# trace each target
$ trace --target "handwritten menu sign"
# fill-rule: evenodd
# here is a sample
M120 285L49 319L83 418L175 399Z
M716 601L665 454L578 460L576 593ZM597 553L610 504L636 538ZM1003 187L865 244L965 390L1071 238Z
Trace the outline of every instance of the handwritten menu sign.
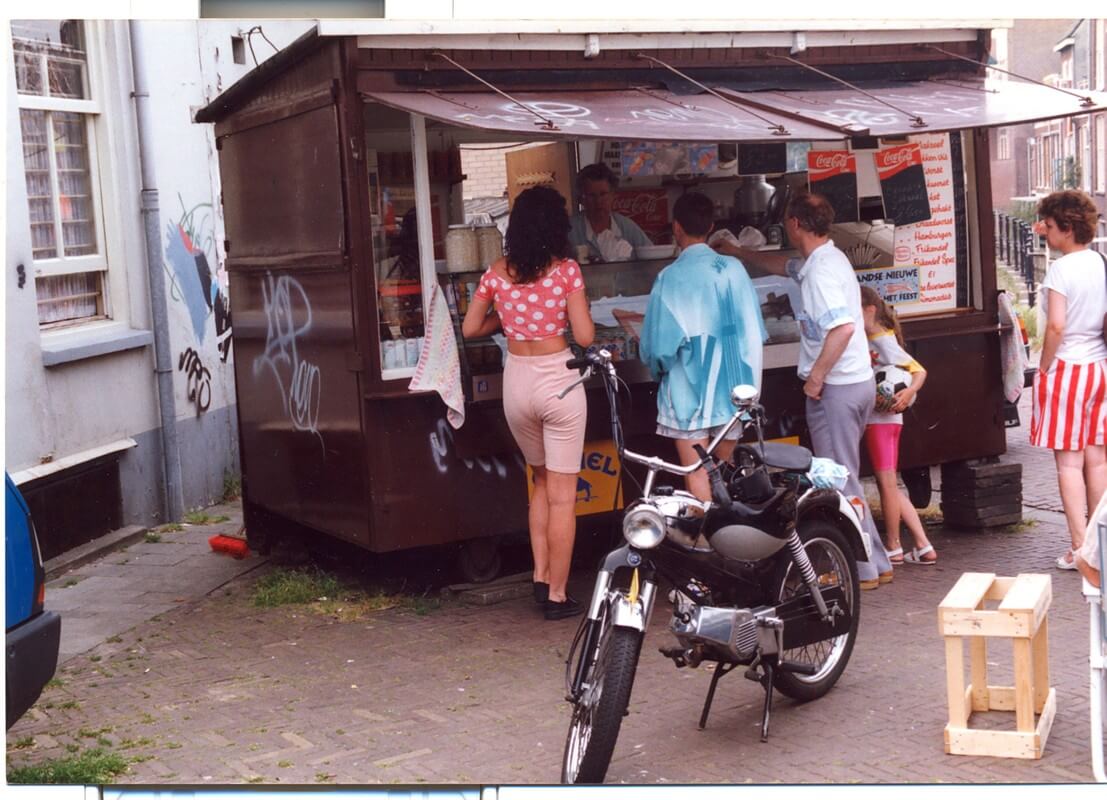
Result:
M918 301L907 310L913 314L955 308L957 304L957 225L954 207L953 167L948 133L910 135L909 142L918 147L920 151L930 213L930 218L916 223L895 226L893 242L893 268L916 268L918 272Z
M917 303L919 299L919 271L917 267L904 267L880 268L854 270L859 284L873 288L885 301L894 305Z
M740 143L737 148L737 167L739 175L758 175L783 173L787 171L787 144L782 143L752 144Z
M668 205L667 191L661 187L651 189L627 189L616 192L613 207L614 211L632 219L655 244L664 244L671 241L671 228Z
M885 218L897 225L911 224L929 219L931 214L920 146L916 141L901 145L883 148L874 153L874 157L883 197Z
M859 215L856 158L849 150L810 150L808 154L808 175L811 192L823 195L833 207L835 214L835 222L849 222L859 220Z

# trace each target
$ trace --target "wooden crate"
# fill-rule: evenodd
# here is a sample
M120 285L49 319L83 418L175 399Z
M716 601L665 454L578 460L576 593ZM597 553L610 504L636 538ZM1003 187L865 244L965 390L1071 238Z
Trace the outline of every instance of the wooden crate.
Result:
M945 639L949 720L944 732L946 753L1038 759L1042 754L1056 711L1056 691L1049 685L1047 612L1051 601L1051 578L1043 574L1021 574L1014 578L985 573L964 573L939 605L939 630ZM987 683L986 638L1011 638L1014 662L1014 687L994 686ZM974 711L998 711L1015 711L1016 731L970 729L968 720ZM965 684L963 644L967 638L970 651L970 684ZM986 601L999 601L997 608L985 608Z

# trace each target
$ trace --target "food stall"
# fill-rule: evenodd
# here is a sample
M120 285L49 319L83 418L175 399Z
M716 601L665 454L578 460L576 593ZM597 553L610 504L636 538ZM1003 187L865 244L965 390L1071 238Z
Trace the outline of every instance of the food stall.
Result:
M839 215L831 236L857 267L859 280L877 288L900 309L909 350L928 368L928 384L904 430L901 455L906 468L997 456L1005 452L987 127L1095 111L1104 99L1021 82L986 80L988 28L908 24L845 32L826 22L804 35L792 22L745 31L628 32L587 22L546 33L493 28L478 35L438 23L415 31L387 21L326 22L265 62L196 114L196 122L215 123L227 239L246 527L254 547L265 548L274 536L305 530L342 538L376 553L460 541L470 576L494 572L496 538L526 529L527 474L500 408L503 347L494 340L463 341L458 324L481 271L497 247L495 232L463 231L461 145L537 143L525 173L509 178L508 196L537 183L555 184L576 209L572 176L584 164L604 160L622 175L618 208L647 226L658 246L667 243L666 214L679 193L695 188L716 200L719 227L759 229L768 247L787 247L776 224L787 193L807 186L831 196ZM627 435L638 448L667 454L668 443L653 437L656 386L637 357L637 327L651 284L670 257L583 266L599 342L619 355L617 369L632 390ZM780 277L753 274L771 338L765 346L763 393L772 437L806 441L792 285ZM610 512L623 502L602 392L590 391L588 439L578 495L579 514ZM437 392L409 390L420 355L442 343L428 324L441 296L449 310L465 422L455 429Z

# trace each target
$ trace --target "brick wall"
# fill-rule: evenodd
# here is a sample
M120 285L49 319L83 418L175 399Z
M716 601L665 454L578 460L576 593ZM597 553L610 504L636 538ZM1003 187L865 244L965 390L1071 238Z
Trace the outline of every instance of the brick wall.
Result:
M463 199L482 197L506 197L507 186L506 179L505 153L540 145L545 143L494 143L465 145L460 147L462 172L467 176L463 186Z

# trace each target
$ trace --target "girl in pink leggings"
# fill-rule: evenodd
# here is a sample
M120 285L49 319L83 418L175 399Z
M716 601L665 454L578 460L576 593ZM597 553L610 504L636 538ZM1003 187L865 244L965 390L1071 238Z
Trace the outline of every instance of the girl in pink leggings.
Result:
M502 327L509 348L503 378L504 411L509 427L535 477L529 509L529 531L534 561L534 597L543 606L546 619L560 619L582 613L582 605L565 594L575 535L575 502L584 441L586 402L583 386L577 386L561 399L557 396L579 376L564 365L572 357L565 334L570 325L576 344L587 347L594 340L594 325L590 316L580 266L568 257L570 224L563 197L550 187L534 187L518 195L512 210L504 244L505 257L489 266L481 279L461 328L465 338L484 337Z
M861 287L862 312L874 366L898 366L911 374L911 384L886 401L880 397L865 429L865 442L878 486L884 519L887 552L892 565L909 564L930 565L936 562L937 554L928 539L921 521L909 498L899 488L896 475L900 434L903 426L902 412L911 404L926 378L926 370L904 350L898 322L891 307L871 287ZM915 541L915 547L905 553L900 540L900 520L905 522Z

